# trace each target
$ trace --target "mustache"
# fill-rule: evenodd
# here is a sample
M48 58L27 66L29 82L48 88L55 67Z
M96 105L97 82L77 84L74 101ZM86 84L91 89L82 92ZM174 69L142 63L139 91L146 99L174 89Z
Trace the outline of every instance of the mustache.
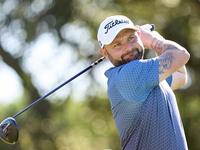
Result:
M123 61L123 57L135 51L139 52L139 49L137 48L132 48L131 51L128 52L122 55L121 58Z

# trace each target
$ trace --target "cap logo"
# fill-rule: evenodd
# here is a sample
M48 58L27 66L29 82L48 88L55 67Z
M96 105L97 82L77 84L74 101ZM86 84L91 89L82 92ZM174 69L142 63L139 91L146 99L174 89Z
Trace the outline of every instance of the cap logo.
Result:
M127 20L116 20L114 21L113 19L112 21L105 25L104 29L106 29L105 35L106 34L107 34L110 29L117 25L122 24L124 23L129 24L129 21Z

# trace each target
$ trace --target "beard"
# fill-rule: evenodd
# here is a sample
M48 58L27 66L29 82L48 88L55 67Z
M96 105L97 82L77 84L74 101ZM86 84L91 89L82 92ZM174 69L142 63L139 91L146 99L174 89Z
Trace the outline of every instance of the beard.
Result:
M143 59L144 54L144 50L143 48L137 49L139 48L133 48L135 49L131 49L131 51L122 55L121 58L121 60L117 60L112 57L108 52L106 49L106 51L109 58L109 59L114 66L117 67L130 62L130 61L135 60Z

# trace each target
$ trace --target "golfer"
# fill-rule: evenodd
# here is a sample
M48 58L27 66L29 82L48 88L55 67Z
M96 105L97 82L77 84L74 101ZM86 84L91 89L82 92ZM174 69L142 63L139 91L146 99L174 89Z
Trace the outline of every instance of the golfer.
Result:
M188 149L185 135L175 96L173 90L178 89L186 83L187 79L187 74L185 66L189 59L190 55L185 48L174 42L163 38L156 32L151 32L133 24L131 20L124 16L117 15L106 18L100 25L97 37L101 48L99 52L115 66L106 71L105 74L108 79L108 86L107 93L111 104L111 108L121 143L121 150L184 150ZM146 49L150 49L156 53L157 57L149 59L143 59L144 51Z

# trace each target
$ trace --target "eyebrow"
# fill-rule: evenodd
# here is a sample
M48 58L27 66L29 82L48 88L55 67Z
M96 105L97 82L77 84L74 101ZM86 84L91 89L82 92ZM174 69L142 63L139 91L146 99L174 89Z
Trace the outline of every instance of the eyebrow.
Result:
M121 34L119 34L115 38L111 44L119 43L121 40L120 40L124 36L125 33L127 33L127 32L121 33ZM130 37L131 35L136 35L136 31L131 32L131 33L129 32L127 36ZM130 34L129 34L130 33Z

